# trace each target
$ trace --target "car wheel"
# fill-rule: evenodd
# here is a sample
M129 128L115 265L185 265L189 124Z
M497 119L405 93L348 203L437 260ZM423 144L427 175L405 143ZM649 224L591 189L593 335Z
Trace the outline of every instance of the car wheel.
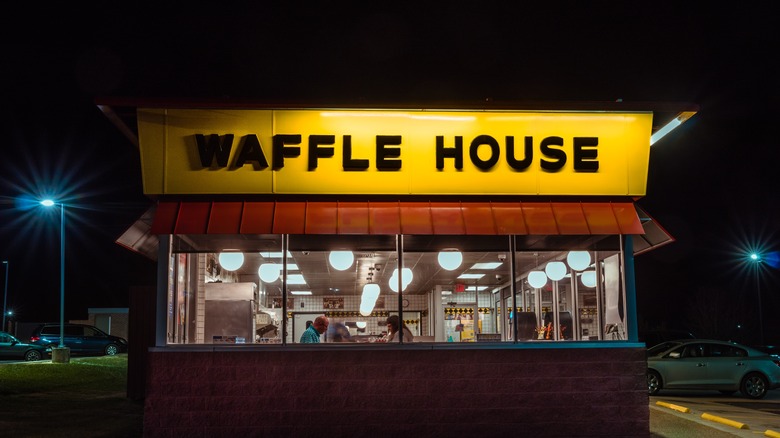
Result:
M39 351L35 350L30 350L25 353L24 359L27 361L37 361L42 359L42 355Z
M659 373L652 370L647 370L647 375L648 395L656 395L662 388L662 380Z
M117 354L118 353L118 349L117 345L113 344L110 344L105 347L105 353L106 355L110 355L112 356Z
M743 378L740 387L742 394L751 399L761 399L767 394L768 388L768 381L764 376L758 373L751 373Z

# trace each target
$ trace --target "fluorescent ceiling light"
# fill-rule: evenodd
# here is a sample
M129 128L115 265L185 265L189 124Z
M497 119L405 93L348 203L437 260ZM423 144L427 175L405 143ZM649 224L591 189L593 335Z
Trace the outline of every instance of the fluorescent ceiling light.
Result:
M486 262L484 263L475 263L471 268L471 269L478 270L492 270L502 265L502 263L500 262Z
M290 294L293 295L312 295L312 292L310 291L290 291Z
M461 274L461 275L456 278L463 279L481 279L486 274Z
M287 284L290 285L299 285L306 284L306 282L303 276L304 275L298 274L287 275Z

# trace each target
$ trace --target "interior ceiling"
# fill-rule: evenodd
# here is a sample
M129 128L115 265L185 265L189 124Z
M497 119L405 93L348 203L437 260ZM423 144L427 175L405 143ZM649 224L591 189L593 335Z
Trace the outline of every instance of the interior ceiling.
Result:
M399 266L395 249L395 236L375 236L373 241L360 236L361 245L352 245L350 236L298 236L298 244L312 248L291 247L287 263L294 263L298 269L289 271L288 275L301 274L307 284L288 284L289 291L308 290L315 296L361 295L364 284L378 283L383 295L392 293L389 283L394 270ZM412 269L413 279L404 292L408 294L424 294L439 286L444 290L452 290L457 283L466 287L483 286L490 292L496 287L509 285L511 257L508 251L498 251L493 248L508 247L508 236L456 236L460 242L456 244L441 236L404 236L404 267ZM280 236L225 236L216 239L214 235L179 236L173 248L186 252L212 252L216 254L227 249L244 252L244 263L237 271L238 281L260 283L258 268L263 263L281 263L280 253L281 243ZM568 249L584 249L579 239L568 242L576 246L561 245L561 249L537 251L524 247L516 252L517 273L523 274L531 270L541 268L550 260L565 258ZM335 270L328 261L330 249L367 248L354 251L354 263L344 271ZM459 268L449 272L438 264L438 251L446 248L457 248L463 251L463 261ZM601 240L591 246L613 254L616 240L609 236L599 236ZM281 279L266 285L269 296L281 295ZM498 267L474 269L475 263L498 262ZM483 274L481 278L471 279L457 278L463 274ZM594 241L597 236L585 236ZM269 252L276 252L275 256L269 257ZM492 250L483 247L492 246Z
M342 271L334 269L328 261L329 252L291 251L292 258L288 259L288 263L295 263L299 268L287 274L302 274L307 284L303 285L288 285L289 290L311 290L313 295L360 295L365 284L373 282L379 284L383 293L391 292L389 282L394 270L399 266L395 252L355 252L355 261L349 269ZM440 267L437 260L437 253L404 253L404 266L413 270L413 281L405 290L406 294L424 294L438 286L442 286L444 290L451 290L456 283L461 283L467 286L485 286L491 288L507 283L510 272L506 252L478 252L463 254L463 262L459 268L451 272ZM238 271L239 281L258 282L258 267L266 260L257 253L245 253L245 262ZM479 262L501 262L497 268L476 270L470 267ZM269 284L268 292L272 295L281 294L281 280ZM463 280L456 278L463 273L479 273L485 275L480 279ZM535 261L533 257L527 256L518 264L530 269ZM549 254L537 258L539 262L545 261ZM279 263L281 259L273 259Z

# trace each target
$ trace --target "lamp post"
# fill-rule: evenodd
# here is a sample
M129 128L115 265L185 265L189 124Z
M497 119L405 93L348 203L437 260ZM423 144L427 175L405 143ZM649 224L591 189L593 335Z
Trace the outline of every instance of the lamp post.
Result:
M61 202L58 203L49 199L41 201L42 206L50 207L56 205L60 205L60 294L60 338L58 347L59 351L57 360L55 360L55 348L52 352L52 361L69 363L69 349L64 346L64 306L65 284L65 249L65 204Z
M9 263L8 261L1 261L5 266L5 280L3 306L2 326L2 330L5 331L6 329L6 315L7 313L6 308L8 288Z
M759 339L760 345L764 346L763 324L761 299L760 284L759 272L761 267L762 259L761 255L757 253L751 253L749 257L753 264L756 289L757 296L758 300L758 311L759 333Z

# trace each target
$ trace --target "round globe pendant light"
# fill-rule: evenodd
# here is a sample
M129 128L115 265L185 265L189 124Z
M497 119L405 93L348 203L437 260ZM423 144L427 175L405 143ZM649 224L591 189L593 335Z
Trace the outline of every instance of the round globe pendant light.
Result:
M581 281L583 285L587 287L592 288L596 286L596 272L594 271L586 271L582 273L581 277Z
M591 259L590 253L587 251L570 251L567 256L567 263L571 269L577 271L581 271L585 269L590 265Z
M545 268L545 272L548 278L554 281L558 281L563 279L566 274L566 266L563 262L559 261L554 261L548 263Z
M261 280L266 283L271 283L275 281L279 278L280 272L280 266L275 263L265 263L260 265L258 269L258 274Z
M528 281L531 286L535 288L541 288L545 286L547 282L548 278L546 274L542 271L530 271L528 277Z
M332 267L337 270L342 271L347 269L351 267L354 261L354 254L350 251L331 251L329 255L329 262Z
M457 269L461 264L463 260L463 256L461 252L457 250L453 249L448 249L442 251L438 253L438 262L441 267L446 270L451 271Z
M224 269L228 271L234 271L238 269L243 265L244 259L244 254L240 252L224 252L219 254L218 258L220 266Z

